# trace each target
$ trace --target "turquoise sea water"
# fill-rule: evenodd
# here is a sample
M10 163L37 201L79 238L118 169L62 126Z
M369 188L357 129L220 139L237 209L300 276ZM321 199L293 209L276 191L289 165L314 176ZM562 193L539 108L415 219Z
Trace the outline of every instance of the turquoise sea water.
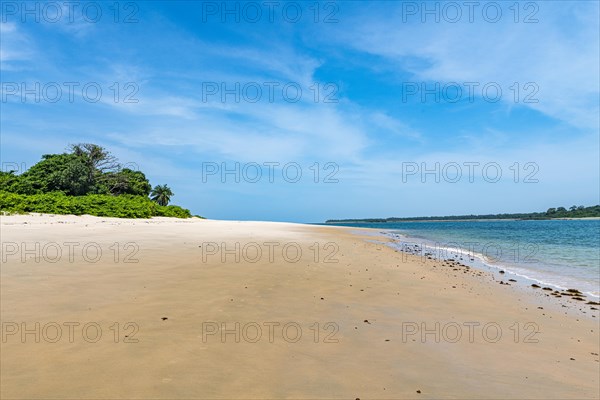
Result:
M561 288L575 288L594 296L600 296L600 220L563 220L523 221L505 220L481 221L375 223L338 224L344 226L375 228L385 230L385 234L391 236L398 248L418 246L420 253L430 253L437 257L448 258L460 258L476 267L478 263L485 267L499 268L547 285L551 285Z

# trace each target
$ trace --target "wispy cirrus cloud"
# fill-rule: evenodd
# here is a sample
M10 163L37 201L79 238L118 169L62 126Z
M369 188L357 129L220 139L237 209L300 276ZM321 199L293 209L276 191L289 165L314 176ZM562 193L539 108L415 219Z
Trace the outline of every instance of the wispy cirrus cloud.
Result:
M429 23L420 23L420 17L411 19L409 23L403 23L402 3L395 4L394 8L374 8L372 13L348 14L346 24L332 27L331 33L338 44L366 53L379 56L402 71L410 73L417 80L448 82L498 82L505 91L503 99L508 106L515 106L514 94L507 89L517 82L521 87L521 101L518 105L529 107L579 128L598 129L598 96L600 60L598 32L600 28L598 3L581 1L569 2L539 2L538 23L515 23L511 14L498 23L489 23L480 18L474 22L449 23L442 20L437 24L430 18ZM537 103L524 103L522 85L532 81L538 86ZM343 28L352 24L353 30Z
M16 23L10 22L0 22L0 68L6 71L17 71L27 68L27 64L34 56L35 52L32 40L19 27Z

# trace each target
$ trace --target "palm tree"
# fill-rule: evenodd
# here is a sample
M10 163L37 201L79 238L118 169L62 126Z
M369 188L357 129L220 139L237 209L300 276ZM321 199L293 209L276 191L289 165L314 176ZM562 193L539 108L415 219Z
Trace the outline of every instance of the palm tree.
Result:
M158 185L153 188L150 194L152 200L158 203L159 205L164 206L168 205L170 198L174 195L170 188L166 185Z

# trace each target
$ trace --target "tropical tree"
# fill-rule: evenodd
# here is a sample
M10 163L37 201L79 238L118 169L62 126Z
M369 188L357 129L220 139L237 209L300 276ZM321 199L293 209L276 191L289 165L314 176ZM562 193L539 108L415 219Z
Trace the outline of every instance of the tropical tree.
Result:
M170 198L174 195L170 188L166 185L158 185L153 188L150 194L151 195L151 199L160 205L165 206L169 204Z
M15 171L12 170L7 172L0 171L0 190L5 191L12 192L16 192L15 188L19 181L19 176L15 175Z
M90 143L71 144L69 149L73 155L80 159L82 163L86 166L88 173L88 181L95 187L106 173L114 172L118 172L121 168L116 158L106 149L98 145Z
M69 195L86 195L92 188L93 183L89 179L90 171L80 158L72 154L47 154L42 156L42 160L30 168L19 176L19 185L15 185L15 191L24 194L43 193L55 191L61 191Z
M101 189L103 193L108 193L114 195L128 194L147 197L150 194L152 187L149 182L144 173L140 171L135 171L125 168L117 172L110 172L102 175L103 177L101 185Z

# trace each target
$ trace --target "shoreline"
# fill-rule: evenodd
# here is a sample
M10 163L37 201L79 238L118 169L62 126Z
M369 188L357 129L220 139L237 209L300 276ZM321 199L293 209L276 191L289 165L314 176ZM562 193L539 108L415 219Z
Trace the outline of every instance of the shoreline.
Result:
M577 307L563 307L539 289L526 291L498 284L497 274L400 252L382 243L390 240L373 229L283 223L154 218L149 220L64 216L4 216L0 218L3 247L0 290L3 328L41 325L40 343L34 343L32 334L21 340L20 332L5 335L1 348L1 398L235 398L239 399L320 398L595 398L600 388L598 310L584 318ZM49 344L52 324L77 323L74 342L70 342L65 328L62 339ZM92 321L102 328L103 337L93 344L80 338L79 329ZM72 260L64 243L78 242ZM30 246L23 249L7 248L7 243ZM94 262L94 248L102 249L102 256ZM262 337L254 342L257 325L262 328ZM40 261L35 261L36 242L40 250ZM62 258L51 251L62 246ZM78 252L88 244L89 254ZM295 342L297 327L303 332ZM138 342L130 343L132 333Z
M385 230L373 228L356 228L356 234L360 235L360 230L364 229L369 232L368 236L381 238L386 241L369 240L374 243L383 244L397 252L409 255L422 262L446 265L454 270L461 269L472 270L488 274L489 285L497 283L515 288L521 295L530 297L530 301L541 294L553 302L549 304L556 310L567 307L577 313L581 318L597 318L600 307L599 296L592 293L582 292L577 288L565 287L526 276L510 270L511 266L496 265L483 261L484 256L478 253L470 253L463 248L443 247L438 247L450 252L450 257L439 257L429 251L433 248L423 244L417 245L412 241L408 247L402 246L405 242L396 237L400 234L395 230ZM468 262L469 254L480 260L484 266ZM411 240L424 239L409 236L402 232L404 239ZM589 298L582 300L570 301L576 298L585 298ZM463 259L463 255L468 259Z
M472 249L462 246L460 242L453 242L451 237L440 243L440 239L432 239L422 236L415 235L408 229L385 227L386 223L378 223L378 227L366 227L352 226L357 229L371 229L382 232L385 236L390 236L400 244L407 242L421 246L434 254L442 253L450 251L461 257L466 257L464 261L468 266L486 270L494 270L498 269L526 281L530 284L540 285L544 287L551 287L563 292L570 289L580 289L585 296L592 297L592 301L596 302L600 299L599 282L592 281L590 277L583 277L574 279L569 275L569 271L562 271L556 272L548 270L548 266L553 265L550 260L541 261L531 260L529 263L498 259L489 261L485 255ZM600 218L591 217L571 219L559 218L554 220L596 220ZM465 245L473 245L477 242L465 241ZM347 225L332 225L328 224L325 226L335 226L352 227ZM442 222L440 221L409 221L413 222ZM462 220L461 222L472 222L475 220ZM504 219L495 221L517 221ZM489 222L493 220L477 220L483 222ZM478 261L473 263L473 255ZM559 265L554 267L565 268ZM529 259L524 256L524 260Z
M560 218L496 218L484 219L480 218L468 219L414 219L394 221L366 222L363 220L352 220L336 222L330 222L318 223L320 224L330 226L343 226L346 224L366 224L370 223L385 224L401 223L420 222L470 222L474 221L478 222L501 221L536 221L559 220L600 220L600 217L582 217L578 218L568 217L562 217Z
M532 270L521 272L516 272L512 269L524 267L517 265L511 265L502 260L495 262L486 261L486 256L481 253L476 252L472 252L462 247L455 247L443 246L439 243L433 240L412 236L404 232L399 233L404 236L402 239L398 238L399 231L392 229L387 229L382 235L392 237L393 244L391 246L402 251L402 244L411 240L413 245L420 240L421 244L418 249L419 257L423 258L429 256L434 260L440 261L459 258L464 265L473 268L480 270L499 272L503 270L507 277L517 277L526 281L528 287L534 284L547 287L549 286L564 292L568 290L575 291L582 293L586 296L593 297L593 301L597 303L600 298L600 294L596 294L588 291L579 291L577 287L569 287L526 275L523 273L535 273L538 271ZM443 252L451 252L451 257L443 257L435 254L438 251L443 254ZM434 253L428 253L428 251L434 251ZM478 261L473 263L474 259Z

